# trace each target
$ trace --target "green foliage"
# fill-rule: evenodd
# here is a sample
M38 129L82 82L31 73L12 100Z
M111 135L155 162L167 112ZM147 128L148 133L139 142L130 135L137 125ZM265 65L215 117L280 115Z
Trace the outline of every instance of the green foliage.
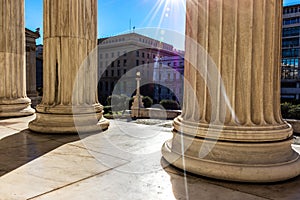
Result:
M285 102L281 104L281 109L282 117L285 119L295 119L300 120L300 104L294 105L295 104Z
M104 114L111 113L112 113L112 109L111 106L104 106L103 111L104 109Z
M289 114L288 113L290 109L292 106L292 104L288 102L284 102L286 103L282 103L281 106L281 113L283 117L283 118L287 118L287 117Z
M112 95L107 98L106 103L107 106L111 106L112 110L113 112L114 110L114 112L128 109L128 103L130 98L127 96L123 94L119 95Z
M144 98L143 96L142 102L143 100L144 107L147 108L151 107L153 105L153 101L152 98L148 97L150 96L145 96Z
M167 110L179 110L180 108L180 106L177 101L171 100L161 100L159 104L165 108Z

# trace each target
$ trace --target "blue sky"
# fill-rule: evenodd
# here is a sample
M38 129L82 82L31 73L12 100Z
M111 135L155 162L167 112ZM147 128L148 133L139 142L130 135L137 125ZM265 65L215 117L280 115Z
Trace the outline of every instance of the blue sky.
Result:
M98 0L98 37L103 37L115 35L129 31L130 23L131 20L131 27L135 27L137 32L141 29L150 28L160 28L173 31L180 35L184 36L185 18L185 9L184 5L185 0L131 0L127 1L121 0ZM43 15L43 8L42 4L43 0L25 0L25 23L27 28L34 30L39 27L42 29ZM284 0L284 5L287 5L299 3L299 0ZM183 41L181 39L175 44L180 50L183 45ZM42 38L37 41L38 44L42 43Z

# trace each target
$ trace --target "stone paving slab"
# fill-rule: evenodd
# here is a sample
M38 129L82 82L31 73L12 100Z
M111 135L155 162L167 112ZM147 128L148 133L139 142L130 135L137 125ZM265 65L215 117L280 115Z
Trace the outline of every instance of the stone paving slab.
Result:
M111 168L106 167L100 163L84 149L71 145L67 144L56 149L35 160L32 161L15 170L0 177L1 199L26 199L34 197L50 191L65 187L65 186L73 183L93 176L106 171L110 169L121 165L128 161L118 160L107 155L101 155L102 157L112 160L111 164Z
M124 173L114 170L113 170L76 183L33 199L36 200L69 199L76 200L95 199L108 200L115 199L142 200L165 200L188 199L194 200L199 199L203 200L220 199L225 199L238 200L242 199L247 200L262 200L263 198L215 185L205 182L201 182L190 176L186 178L176 174L170 174L163 170L160 170L155 172L143 174L134 174Z
M4 126L0 125L0 134L1 132L0 136L0 140L3 138L7 137L11 135L13 135L19 132L19 130L12 129Z
M0 200L47 199L51 200L82 199L148 199L191 199L247 199L300 199L300 177L282 183L266 184L248 184L220 181L190 174L170 166L161 156L161 146L164 141L172 137L171 127L161 124L170 124L170 121L163 122L153 121L128 122L120 120L111 120L110 130L97 134L68 136L64 135L51 135L37 134L27 130L25 124L33 118L26 117L24 118L13 118L12 121L5 119L0 128L0 136L5 134L0 141ZM12 123L19 123L18 133L9 132L6 136L5 130L15 130L16 126L12 127ZM294 144L293 148L300 152L300 145Z

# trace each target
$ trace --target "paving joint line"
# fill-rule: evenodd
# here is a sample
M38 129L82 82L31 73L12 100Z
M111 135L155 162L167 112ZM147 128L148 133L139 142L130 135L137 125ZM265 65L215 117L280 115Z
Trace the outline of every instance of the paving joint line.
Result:
M43 196L47 194L49 194L53 192L67 187L83 181L97 176L101 174L103 174L110 171L114 170L115 166L114 168L111 168L95 174L78 180L67 184L65 185L51 190L35 196L29 198L26 200L34 200L36 198ZM119 166L116 167L119 167L121 166L124 165L128 163L124 163Z

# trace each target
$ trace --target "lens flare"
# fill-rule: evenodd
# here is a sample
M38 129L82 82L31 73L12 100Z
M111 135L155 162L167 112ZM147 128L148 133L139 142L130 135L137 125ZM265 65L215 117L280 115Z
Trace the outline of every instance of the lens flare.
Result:
M173 19L174 24L175 23L179 20L176 20L180 18L185 18L185 16L178 16L178 13L185 13L181 11L184 9L185 10L186 5L186 0L159 0L161 1L157 1L155 5L149 13L145 19L145 22L148 22L150 25L155 18L160 17L158 27L162 27L162 25L164 21L166 18L170 18ZM171 23L173 22L169 22L167 23Z

